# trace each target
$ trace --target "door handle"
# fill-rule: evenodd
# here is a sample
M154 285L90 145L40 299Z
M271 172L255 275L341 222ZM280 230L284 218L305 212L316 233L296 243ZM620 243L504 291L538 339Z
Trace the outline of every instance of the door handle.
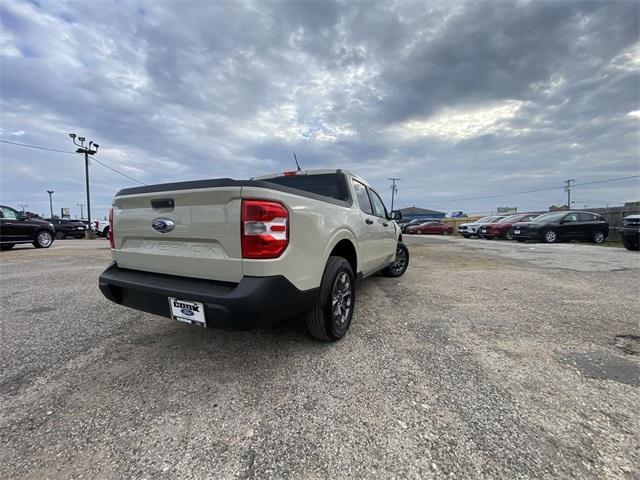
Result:
M390 226L389 225L388 223L384 222L383 221L383 226L386 227Z
M370 225L374 223L373 220L367 218L365 221L365 223Z

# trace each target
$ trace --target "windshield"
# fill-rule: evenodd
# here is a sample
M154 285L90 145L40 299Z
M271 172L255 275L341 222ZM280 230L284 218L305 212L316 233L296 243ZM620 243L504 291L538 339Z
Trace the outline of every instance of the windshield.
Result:
M540 215L531 221L536 223L543 222L555 221L561 219L568 213L563 211L564 212L552 212Z

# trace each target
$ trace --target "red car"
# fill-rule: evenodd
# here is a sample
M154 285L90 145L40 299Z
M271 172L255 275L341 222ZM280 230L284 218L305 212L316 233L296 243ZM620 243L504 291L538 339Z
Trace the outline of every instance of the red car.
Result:
M438 221L430 220L432 221L427 221L421 224L408 226L406 229L406 233L413 234L440 234L447 235L453 233L453 227Z
M494 238L501 238L510 239L508 236L508 232L513 225L518 222L529 222L541 214L539 213L519 213L504 218L496 223L483 225L478 230L478 234L479 238L493 239Z

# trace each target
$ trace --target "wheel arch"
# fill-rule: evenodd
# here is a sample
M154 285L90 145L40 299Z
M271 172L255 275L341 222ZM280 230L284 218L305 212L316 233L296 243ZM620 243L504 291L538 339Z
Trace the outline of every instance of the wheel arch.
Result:
M362 270L362 260L358 254L357 242L351 233L343 230L333 237L329 245L329 247L325 256L325 265L330 256L339 256L345 258L351 266L355 275Z

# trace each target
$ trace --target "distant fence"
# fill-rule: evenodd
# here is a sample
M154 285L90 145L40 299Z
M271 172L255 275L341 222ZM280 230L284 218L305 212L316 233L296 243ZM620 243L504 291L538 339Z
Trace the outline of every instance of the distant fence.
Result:
M640 214L640 207L625 207L621 206L619 207L600 208L588 209L576 209L574 210L587 211L600 214L609 224L610 233L609 240L614 241L619 241L620 238L618 230L622 225L622 219L629 215L636 214ZM452 225L454 230L454 234L457 234L459 225L463 223L469 223L477 220L483 217L479 216L474 217L452 218L441 219L448 225Z

